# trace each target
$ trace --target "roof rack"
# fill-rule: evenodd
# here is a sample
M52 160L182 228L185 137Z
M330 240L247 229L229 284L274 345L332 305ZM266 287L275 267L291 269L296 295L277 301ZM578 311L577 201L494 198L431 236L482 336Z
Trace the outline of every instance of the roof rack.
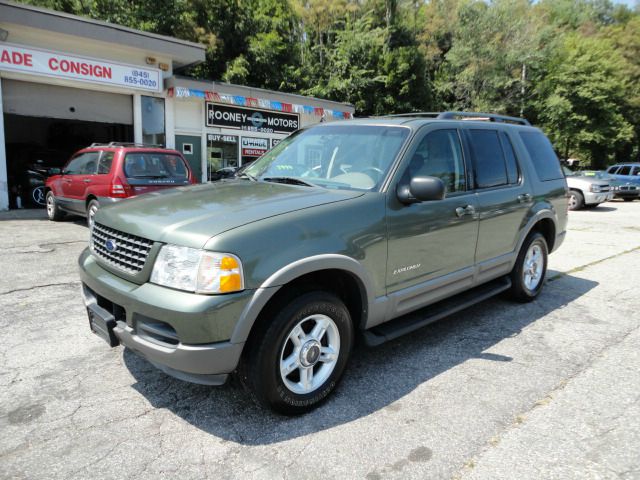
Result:
M469 120L486 121L508 123L512 123L529 126L531 125L529 121L523 118L507 116L498 114L474 112L468 112L449 111L445 112L420 112L397 114L388 115L385 117L426 117L438 119L454 119Z
M111 142L107 143L95 142L89 146L89 148L96 147L137 147L160 148L164 148L164 145L154 144L148 144L132 142Z

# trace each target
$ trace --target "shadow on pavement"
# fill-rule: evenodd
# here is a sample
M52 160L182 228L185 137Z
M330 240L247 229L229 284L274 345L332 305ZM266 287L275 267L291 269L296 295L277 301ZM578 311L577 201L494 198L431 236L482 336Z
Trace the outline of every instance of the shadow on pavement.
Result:
M532 304L517 304L501 296L491 299L422 329L376 348L356 347L353 352L342 383L327 402L309 414L294 418L284 417L258 407L250 400L249 395L233 380L224 387L209 387L182 382L166 375L129 350L124 350L124 361L135 379L134 388L147 398L154 407L168 409L183 420L204 431L226 440L248 445L272 444L355 421L390 405L441 373L457 366L469 359L480 359L499 362L509 362L514 360L507 356L484 352L503 339L517 335L521 330L553 311L577 299L597 286L596 282L565 275L549 282L540 297Z

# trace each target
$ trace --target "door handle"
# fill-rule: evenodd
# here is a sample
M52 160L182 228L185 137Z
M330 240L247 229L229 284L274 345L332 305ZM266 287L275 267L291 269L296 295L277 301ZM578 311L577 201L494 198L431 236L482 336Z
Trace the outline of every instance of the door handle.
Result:
M517 198L520 203L528 203L530 200L531 202L532 197L530 194L526 193L524 194L519 194Z
M88 178L86 178L82 181L85 183L90 183L92 180Z
M471 205L467 205L464 207L456 207L455 212L458 217L462 217L465 215L471 215L475 214L475 208Z

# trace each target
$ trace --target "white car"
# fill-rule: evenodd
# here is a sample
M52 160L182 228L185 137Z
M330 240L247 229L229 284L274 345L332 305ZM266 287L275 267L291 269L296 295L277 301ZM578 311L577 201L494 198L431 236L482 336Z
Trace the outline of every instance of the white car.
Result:
M602 175L585 175L584 172L575 172L563 167L567 182L570 191L569 206L569 210L577 210L587 207L595 207L601 203L611 200L614 194L610 180Z

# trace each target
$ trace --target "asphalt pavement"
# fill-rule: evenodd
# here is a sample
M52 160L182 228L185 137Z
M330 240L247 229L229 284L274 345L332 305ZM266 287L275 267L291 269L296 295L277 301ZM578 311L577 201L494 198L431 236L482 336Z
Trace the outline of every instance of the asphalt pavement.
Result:
M503 297L494 298L410 335L373 349L357 347L342 383L331 399L316 411L297 418L282 417L256 407L235 382L217 388L188 384L167 376L122 347L111 349L89 330L76 270L76 259L87 243L88 231L82 219L53 223L46 220L42 211L0 213L0 478L103 479L362 478L369 479L530 479L640 478L640 202L610 202L595 209L571 212L567 240L550 258L549 280L540 298L532 304L516 304Z

